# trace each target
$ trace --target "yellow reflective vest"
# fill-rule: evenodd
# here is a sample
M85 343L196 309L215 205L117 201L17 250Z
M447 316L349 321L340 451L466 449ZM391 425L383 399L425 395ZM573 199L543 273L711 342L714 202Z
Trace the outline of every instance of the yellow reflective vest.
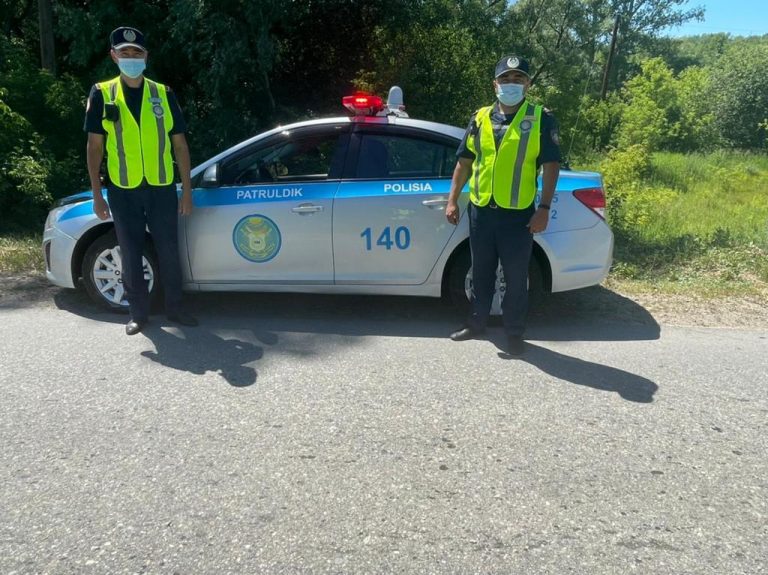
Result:
M106 142L108 174L112 183L119 188L130 189L139 187L145 179L149 185L159 186L171 184L173 180L173 168L169 133L173 127L173 118L168 102L166 86L144 78L140 122L136 122L126 103L120 77L111 80L97 85L103 96L105 104L105 111L102 118L102 124L107 134ZM107 119L106 104L113 104L117 106L119 113L117 120Z
M472 175L470 179L470 200L477 206L487 206L493 196L496 205L504 208L525 209L533 203L536 194L537 178L537 160L540 150L540 143L542 106L523 101L496 150L491 114L494 106L484 107L477 111L475 118L475 127L467 140L467 147L475 156Z

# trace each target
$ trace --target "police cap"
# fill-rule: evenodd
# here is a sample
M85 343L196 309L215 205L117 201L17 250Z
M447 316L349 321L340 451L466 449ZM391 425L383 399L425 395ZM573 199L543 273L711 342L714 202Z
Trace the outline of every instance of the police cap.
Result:
M110 33L110 42L112 49L117 50L124 47L131 46L146 51L146 47L143 33L137 29L132 27L119 27Z
M514 55L508 55L500 59L496 65L495 70L495 78L496 78L505 73L512 70L521 72L530 77L529 70L529 64L527 60Z

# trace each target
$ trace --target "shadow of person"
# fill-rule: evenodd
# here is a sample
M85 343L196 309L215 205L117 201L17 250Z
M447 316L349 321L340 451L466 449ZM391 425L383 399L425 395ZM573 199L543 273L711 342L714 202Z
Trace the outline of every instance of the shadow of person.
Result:
M661 328L653 316L643 307L629 298L601 286L593 286L570 291L549 294L545 297L532 298L528 316L529 332L534 338L550 341L631 341L656 340L660 338Z
M640 403L651 403L658 388L657 384L647 378L615 368L572 357L526 342L526 348L525 355L519 358L553 377L579 385L590 387L599 390L618 393L624 400ZM499 358L512 359L509 355L504 352L499 352Z
M142 333L155 344L156 351L145 351L140 354L151 360L170 368L195 374L202 375L210 371L218 373L231 385L237 387L246 387L255 383L258 375L254 368L245 364L263 358L263 349L251 343L235 339L225 339L198 327L181 331L180 335L169 332L155 324L149 323Z

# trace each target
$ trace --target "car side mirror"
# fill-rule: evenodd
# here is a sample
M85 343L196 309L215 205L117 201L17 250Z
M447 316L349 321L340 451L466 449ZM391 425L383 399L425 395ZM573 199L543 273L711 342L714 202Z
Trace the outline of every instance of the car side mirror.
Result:
M212 188L220 186L219 175L219 164L215 163L208 167L204 172L201 181L201 187L206 188Z

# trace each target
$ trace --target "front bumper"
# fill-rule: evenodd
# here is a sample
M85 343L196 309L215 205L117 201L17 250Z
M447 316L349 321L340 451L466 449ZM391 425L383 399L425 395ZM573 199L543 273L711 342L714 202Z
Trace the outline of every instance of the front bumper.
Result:
M74 288L76 287L72 272L72 264L74 251L78 241L64 233L55 227L44 230L43 242L42 246L45 257L46 267L46 277L54 285L65 288Z

